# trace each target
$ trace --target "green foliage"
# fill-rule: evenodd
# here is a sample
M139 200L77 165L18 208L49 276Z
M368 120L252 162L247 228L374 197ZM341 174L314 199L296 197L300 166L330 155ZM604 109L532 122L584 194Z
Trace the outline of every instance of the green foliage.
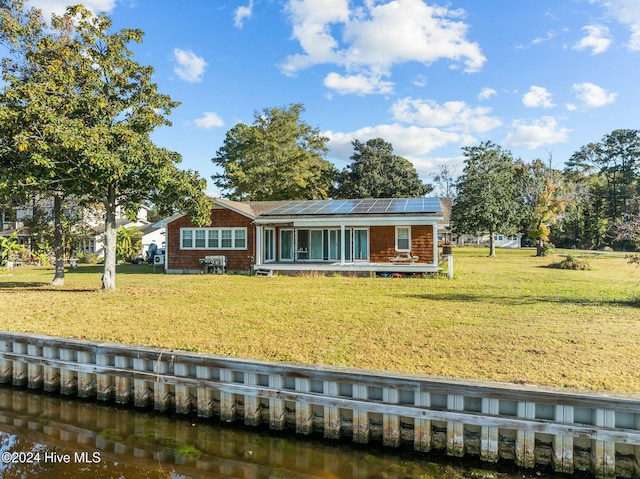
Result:
M0 236L0 265L3 265L12 258L25 251L25 249L23 245L19 243L18 232L16 229L10 236Z
M337 198L387 198L422 197L431 191L432 187L423 183L419 178L416 170L411 162L393 153L393 148L391 144L379 138L375 138L363 143L357 140L353 140L354 153L351 157L352 163L344 169L338 176L336 189L333 196Z
M134 226L135 227L122 227L117 230L116 251L116 257L118 261L131 261L140 252L142 243L142 233L138 227Z
M510 152L491 142L485 142L478 146L462 148L466 157L464 170L456 185L458 194L452 208L451 218L456 234L467 233L488 232L490 236L490 257L495 255L493 237L495 233L510 235L517 233L525 214L521 193L523 169L513 158Z
M538 256L548 256L554 253L555 251L555 246L554 244L549 242L545 242L541 247L538 252Z
M87 253L85 254L79 254L77 258L79 263L82 264L97 264L99 261L97 254L93 253Z
M556 222L565 209L566 202L562 196L563 180L561 173L548 167L541 160L536 160L530 165L524 165L524 197L525 211L524 230L528 237L537 241L537 256L546 256L545 242L549 240L551 226Z
M589 222L597 224L597 230L589 232L589 241L597 247L611 243L611 239L615 237L615 226L626 215L639 207L632 202L640 188L640 130L618 129L604 136L600 142L584 145L567 160L566 174L585 180L588 186L588 197L582 207L589 216Z
M137 29L124 29L111 34L111 20L105 15L94 16L82 6L69 7L63 17L52 17L52 29L42 30L42 21L33 10L23 14L21 0L10 0L15 8L4 10L0 38L5 46L19 55L4 61L3 79L5 83L0 103L2 146L0 164L12 172L8 188L28 187L53 193L58 197L73 195L104 206L106 215L105 228L105 265L102 283L105 290L115 288L116 239L115 212L119 206L131 211L160 191L182 197L187 212L201 218L207 205L202 182L195 174L181 174L177 167L181 156L155 146L149 136L158 127L169 124L168 115L179 104L160 92L152 81L153 69L135 62L129 44L142 42L143 33Z
M549 267L551 268L569 270L591 270L591 264L580 259L576 256L572 255L567 255L562 261L555 263L550 264Z
M327 151L326 145L328 138L320 135L320 131L299 120L304 108L302 104L293 104L288 107L264 109L262 113L255 112L253 125L238 124L228 131L223 145L212 160L215 165L222 169L222 173L211 176L216 186L228 191L227 195L230 199L255 201L266 200L324 199L328 197L335 175L335 167L323 157Z

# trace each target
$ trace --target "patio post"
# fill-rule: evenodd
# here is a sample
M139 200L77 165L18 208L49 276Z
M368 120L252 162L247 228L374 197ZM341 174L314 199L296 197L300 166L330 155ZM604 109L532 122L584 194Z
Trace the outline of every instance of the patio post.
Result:
M341 255L341 264L345 264L345 225L341 223L340 228L340 241L341 249L340 247Z
M260 224L255 224L255 256L254 261L255 259L255 266L259 266L262 264L263 246L263 226L259 225Z

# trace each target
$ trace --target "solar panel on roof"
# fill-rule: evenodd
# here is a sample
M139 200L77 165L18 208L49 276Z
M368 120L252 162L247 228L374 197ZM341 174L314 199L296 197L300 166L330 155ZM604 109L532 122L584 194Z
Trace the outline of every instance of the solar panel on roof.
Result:
M363 199L341 200L325 200L293 201L264 213L263 216L277 216L326 215L373 214L425 213L441 211L439 198L407 198L388 199Z

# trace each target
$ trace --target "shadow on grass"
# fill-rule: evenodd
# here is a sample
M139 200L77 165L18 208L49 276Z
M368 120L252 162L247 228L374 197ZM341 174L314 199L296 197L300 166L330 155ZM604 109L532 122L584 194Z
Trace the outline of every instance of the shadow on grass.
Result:
M154 270L153 265L141 264L143 265L126 264L116 265L116 274L140 274L144 275L149 274L162 274L162 270L159 266ZM103 270L103 265L79 265L77 269L65 269L65 274L73 275L78 274L102 274Z
M101 288L71 288L64 286L53 286L47 282L2 282L0 285L0 294L5 293L9 293L13 288L22 291L52 292L57 293L83 293L101 291Z
M541 304L541 303L558 304L570 304L586 306L608 306L631 307L640 308L640 296L636 295L628 299L600 300L576 297L574 298L566 297L524 296L516 298L512 296L488 295L483 295L463 293L440 293L434 292L408 296L416 299L438 301L460 302L467 303L485 303L511 306Z
M49 283L43 282L24 282L13 281L9 282L0 282L0 290L5 289L17 289L17 288L25 290L35 290L49 285Z

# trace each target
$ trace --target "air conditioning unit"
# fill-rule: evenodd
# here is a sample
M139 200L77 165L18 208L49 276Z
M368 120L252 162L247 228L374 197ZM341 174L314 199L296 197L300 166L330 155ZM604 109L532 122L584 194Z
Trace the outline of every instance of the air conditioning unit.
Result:
M155 255L154 258L154 265L164 265L165 261L165 255Z

